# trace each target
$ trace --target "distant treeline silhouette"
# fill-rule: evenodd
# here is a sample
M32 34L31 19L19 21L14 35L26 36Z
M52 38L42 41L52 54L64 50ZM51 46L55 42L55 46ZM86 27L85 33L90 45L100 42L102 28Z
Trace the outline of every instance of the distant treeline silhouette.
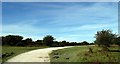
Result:
M68 42L64 40L65 41L54 41L55 38L51 35L47 35L42 39L44 40L38 40L34 41L30 38L23 39L23 36L15 35L6 35L8 36L4 36L0 37L2 38L2 45L15 46L46 46L57 47L66 46L70 46L83 45L91 45L94 43L88 43L87 41L79 42Z
M120 46L120 36L115 34L113 34L111 30L103 30L101 31L97 31L97 33L95 35L96 40L92 43L88 43L87 41L79 42L70 42L63 40L65 41L55 41L55 38L51 35L47 35L42 39L44 40L39 40L33 41L31 38L23 39L23 36L15 35L9 35L0 37L1 39L2 37L2 45L17 46L49 46L53 47L66 46L71 46L84 45L88 45L97 44L99 46L103 46L108 47L112 44L115 44Z

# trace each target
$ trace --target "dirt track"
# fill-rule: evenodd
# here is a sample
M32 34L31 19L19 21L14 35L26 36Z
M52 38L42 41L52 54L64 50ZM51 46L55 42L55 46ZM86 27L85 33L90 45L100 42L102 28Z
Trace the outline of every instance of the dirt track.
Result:
M39 49L31 51L24 53L23 53L12 58L7 61L8 62L50 62L49 53L50 53L54 50L56 50L66 48L70 48L68 47L52 47L54 48L49 48Z

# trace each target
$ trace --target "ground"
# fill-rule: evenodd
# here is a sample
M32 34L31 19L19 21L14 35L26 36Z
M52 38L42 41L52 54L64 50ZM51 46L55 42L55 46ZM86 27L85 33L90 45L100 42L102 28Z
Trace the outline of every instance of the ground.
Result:
M4 60L3 61L3 62L13 57L22 53L26 52L37 49L46 48L47 48L47 46L43 46L35 47L22 47L10 46L2 46L2 53L4 54L5 53L9 53L9 55L12 51L14 54L12 55L2 59L0 57L0 61Z
M109 51L101 51L101 48L97 46L78 46L74 47L65 49L57 50L53 51L50 55L50 58L51 62L118 62L119 61L118 57L120 57L120 51L118 46L113 46L109 48L111 50ZM93 49L93 53L89 52L89 50L88 52L89 48Z
M68 48L71 46L67 47L53 47L41 49L38 49L26 52L18 55L14 57L7 60L6 62L50 62L49 54L54 50L63 49L64 48Z
M3 46L3 51L1 52L5 53L9 53L14 52L14 54L13 55L6 58L3 58L3 61L5 61L9 59L9 61L15 61L15 59L18 63L21 59L21 63L22 61L26 62L24 61L26 58L26 61L29 61L30 58L31 60L31 62L35 60L35 61L42 62L40 61L49 62L117 62L119 61L118 57L120 57L120 51L118 46L113 46L109 47L109 50L111 51L101 51L101 47L95 46L75 46L70 48L66 47L61 47L63 48L59 47L48 48L44 47L15 47ZM91 48L93 52L94 53L90 52L89 53L89 48ZM31 57L32 58L34 59L32 61ZM67 49L62 49L65 48ZM41 49L42 48L44 49Z

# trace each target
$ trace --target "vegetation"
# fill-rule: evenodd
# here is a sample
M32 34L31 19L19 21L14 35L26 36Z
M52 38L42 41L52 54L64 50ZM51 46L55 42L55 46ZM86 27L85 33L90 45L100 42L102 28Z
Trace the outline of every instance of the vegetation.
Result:
M98 63L99 64L99 62L117 62L119 61L118 57L120 57L119 55L120 51L118 46L114 45L116 46L112 46L108 48L112 51L103 51L101 47L95 46L78 46L70 48L62 49L53 51L50 55L50 58L51 62L98 62Z
M52 35L48 35L43 38L43 40L38 40L34 41L30 38L23 39L23 37L18 35L13 35L1 36L0 39L2 38L2 43L3 47L2 51L3 49L1 56L3 56L3 61L5 61L10 58L14 56L27 51L36 49L41 48L50 47L73 46L77 46L72 48L60 50L54 51L51 55L50 53L52 61L53 62L81 62L79 61L86 62L90 62L88 61L93 62L93 61L98 62L105 62L109 61L114 62L118 61L118 58L116 58L120 55L118 55L120 51L118 50L120 46L120 36L119 36L115 34L113 34L111 30L101 30L103 31L98 31L95 35L96 41L95 39L94 43L90 43L86 41L80 42L68 42L64 40L65 41L55 41L55 39ZM92 44L96 44L100 47L94 46L79 46L82 45L94 45ZM111 46L111 45L115 45L116 46ZM106 59L103 59L104 58Z
M54 37L50 36L52 35L48 35L43 38L43 43L48 46L52 46L50 45L53 44Z
M115 44L119 45L120 47L120 37L117 36L119 35L113 34L111 30L101 30L103 31L98 31L96 35L95 36L96 39L95 42L98 46L102 47L102 50L105 51L109 51L108 47L110 47L110 45Z
M86 41L80 42L79 43L75 42L68 42L64 40L65 41L54 41L55 39L52 35L48 35L43 38L43 40L32 41L32 39L31 38L27 38L23 40L23 37L18 35L6 35L8 36L4 36L0 37L2 38L2 45L5 46L25 46L23 47L28 46L46 46L57 47L66 46L70 46L83 45L88 45L90 44Z
M114 39L113 38L113 43L120 46L120 36L118 37Z
M99 62L97 63L102 62L117 62L120 60L117 58L120 58L119 54L120 52L119 48L120 44L120 36L119 36L115 34L113 34L111 30L101 30L103 31L98 31L96 35L95 33L95 39L96 37L95 44L99 45L97 46L78 46L70 48L60 50L56 50L51 53L50 56L52 62ZM89 43L85 41L84 41L79 44L83 45L89 45Z
M112 43L113 45L113 39L114 39L118 36L115 34L113 34L111 30L101 30L103 31L98 31L95 37L96 37L96 43L100 46L104 46L109 47Z
M2 58L3 62L9 59L10 58L11 58L19 54L29 51L42 48L47 48L47 46L37 47L20 47L16 46L18 47L14 46L10 47L12 46L3 46L2 48L2 52L4 56L2 57L3 59ZM0 58L0 60L1 60L1 59Z
M17 43L20 42L23 38L24 37L17 35L7 35L6 37L2 37L2 45L8 45L12 46L16 45L16 41Z

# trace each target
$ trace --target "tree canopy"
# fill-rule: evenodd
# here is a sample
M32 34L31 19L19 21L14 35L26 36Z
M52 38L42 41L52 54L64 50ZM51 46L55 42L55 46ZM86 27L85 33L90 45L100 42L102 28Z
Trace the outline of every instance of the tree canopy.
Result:
M69 46L84 45L91 45L98 44L100 46L107 46L108 47L112 44L116 44L120 46L120 36L119 36L115 34L113 34L111 30L100 30L102 31L97 31L97 33L95 35L96 41L95 39L94 43L90 43L86 41L80 42L70 42L65 40L61 41L53 41L56 39L51 35L47 35L41 40L32 41L32 39L30 38L23 39L23 37L18 35L13 35L1 36L0 38L2 38L2 45L17 46L54 46L54 47L58 46L56 47L61 46Z
M50 35L48 35L43 38L43 43L45 43L45 45L50 46L52 45L53 41L55 38L52 36Z
M3 43L1 44L5 45L9 45L13 46L17 44L17 43L22 41L23 37L18 35L8 35L4 37L2 37L2 41Z
M95 40L96 44L98 44L100 46L105 46L109 47L111 43L112 44L113 44L112 40L117 37L117 35L112 33L112 31L110 30L104 30L100 31L97 31L97 34L95 34L96 42Z

